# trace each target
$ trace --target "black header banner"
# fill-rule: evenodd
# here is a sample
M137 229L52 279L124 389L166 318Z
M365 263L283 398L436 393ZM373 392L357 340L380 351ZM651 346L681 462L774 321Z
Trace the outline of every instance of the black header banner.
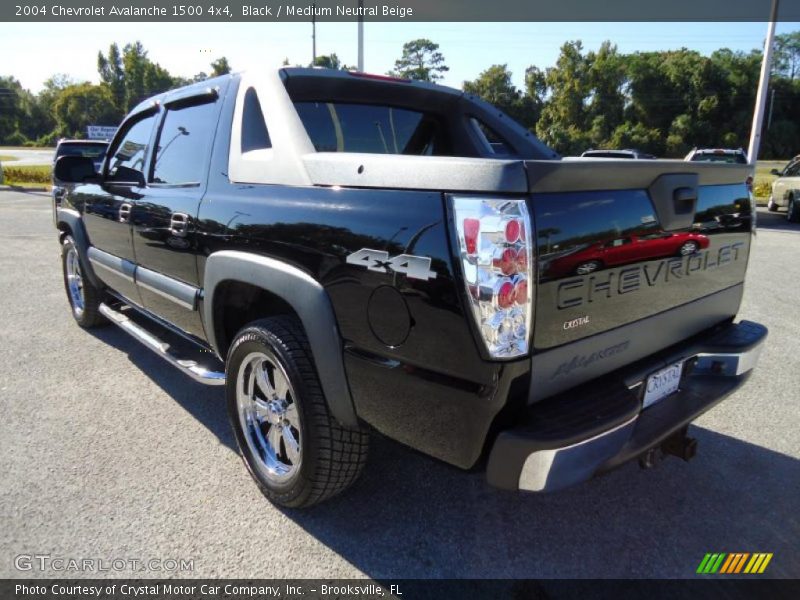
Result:
M573 21L637 22L644 21L769 21L773 0L552 0L366 0L361 3L357 0L250 0L4 0L0 5L0 21L10 22L300 22L315 19L319 21L354 21L360 18L369 21L400 22L514 22L521 21L542 22ZM778 0L777 21L800 21L800 0Z

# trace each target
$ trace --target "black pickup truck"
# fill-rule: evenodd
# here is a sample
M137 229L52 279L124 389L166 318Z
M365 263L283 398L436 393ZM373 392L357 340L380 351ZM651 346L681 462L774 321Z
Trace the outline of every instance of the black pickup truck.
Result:
M696 449L687 425L744 383L754 367L767 330L754 322L736 322L754 230L754 208L745 183L748 165L562 158L505 115L472 95L440 86L360 73L287 68L218 78L165 93L140 104L121 124L99 174L89 158L63 157L55 165L57 179L71 183L55 208L67 294L75 320L84 328L113 322L200 383L225 386L229 414L245 464L268 498L284 506L307 506L326 499L354 482L366 461L370 428L460 468L485 467L489 483L500 488L549 491L575 484L638 456L646 464L658 453L690 458Z

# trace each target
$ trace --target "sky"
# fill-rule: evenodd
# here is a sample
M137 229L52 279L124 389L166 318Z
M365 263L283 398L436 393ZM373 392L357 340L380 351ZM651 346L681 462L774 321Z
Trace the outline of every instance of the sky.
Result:
M0 75L12 75L35 94L40 90L44 81L55 73L64 73L79 81L98 82L96 60L99 49L105 52L113 41L122 46L136 40L141 41L151 58L174 75L191 76L202 71L209 72L212 60L226 55L234 70L279 66L287 57L291 64L306 64L311 61L312 49L310 23L171 23L35 23L0 23ZM597 49L606 38L617 44L622 53L685 48L708 54L721 47L746 51L763 46L767 23L456 23L375 23L365 22L365 71L382 74L392 68L406 41L423 37L438 43L450 69L441 83L457 88L493 64L507 64L518 87L523 87L525 69L531 64L543 68L554 65L561 45L568 40L582 39L586 50ZM317 23L317 55L336 53L345 64L355 65L357 61L357 28L355 23L324 23ZM800 23L778 23L777 34L800 29Z

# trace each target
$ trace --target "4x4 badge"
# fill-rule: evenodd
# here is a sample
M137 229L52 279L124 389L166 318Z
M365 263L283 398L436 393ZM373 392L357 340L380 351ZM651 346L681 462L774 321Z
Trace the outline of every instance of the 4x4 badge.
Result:
M405 254L391 257L387 251L374 250L365 248L348 255L345 261L349 264L366 267L368 270L386 273L390 270L395 272L404 274L410 278L427 280L436 278L436 273L431 270L431 258Z

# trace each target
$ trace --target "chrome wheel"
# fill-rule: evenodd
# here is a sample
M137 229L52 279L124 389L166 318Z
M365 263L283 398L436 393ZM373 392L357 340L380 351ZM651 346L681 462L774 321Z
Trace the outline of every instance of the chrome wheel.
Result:
M83 281L79 259L75 247L69 249L66 258L66 269L67 285L72 306L77 318L82 315L85 307Z
M248 446L255 460L255 466L267 479L278 482L286 481L299 469L302 461L302 431L294 392L285 371L275 358L263 352L252 352L245 357L239 368L237 377L236 400L239 420Z
M680 247L679 252L681 256L688 256L695 253L698 249L698 245L693 242L686 242Z
M597 262L590 262L579 265L576 269L576 274L581 275L585 275L591 273L595 271L599 268L600 264Z

